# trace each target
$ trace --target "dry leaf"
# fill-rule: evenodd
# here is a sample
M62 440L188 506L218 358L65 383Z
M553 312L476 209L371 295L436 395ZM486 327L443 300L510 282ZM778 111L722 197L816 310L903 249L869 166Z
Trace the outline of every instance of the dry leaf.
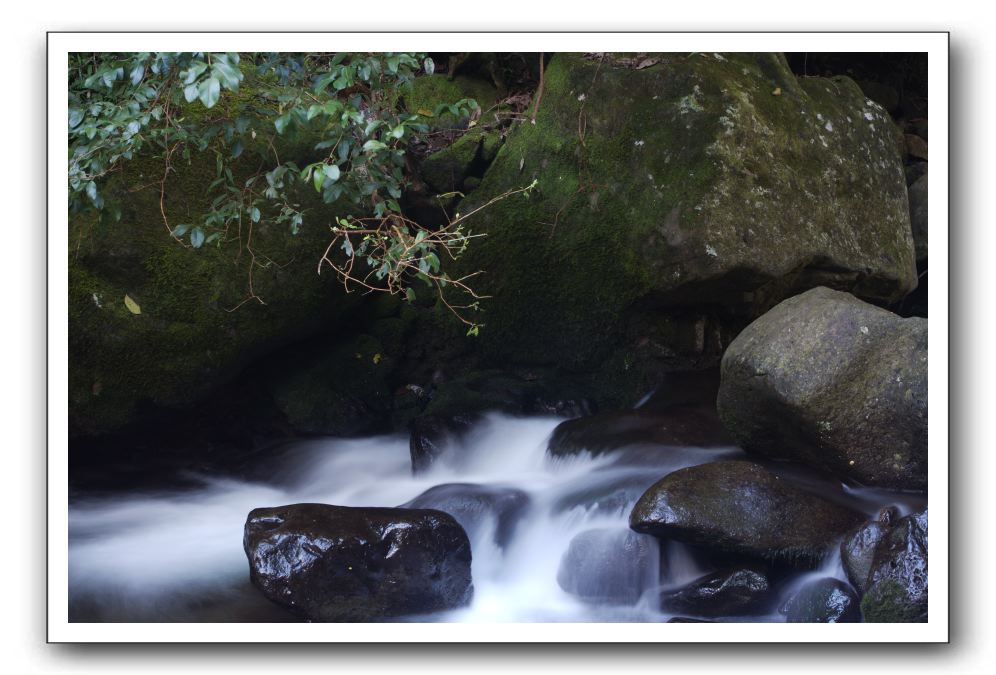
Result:
M419 115L427 117L434 117L434 113L432 111L425 109L420 109L417 111Z
M382 357L380 353L376 353L375 355L374 353L372 360L375 365L379 363L381 361Z
M137 315L141 314L141 308L127 293L124 297L124 303L127 308L132 314Z
M782 92L780 87L777 87L772 93L772 95L776 96L780 96Z
M660 59L652 58L648 58L643 60L634 68L638 70L650 67L660 62Z

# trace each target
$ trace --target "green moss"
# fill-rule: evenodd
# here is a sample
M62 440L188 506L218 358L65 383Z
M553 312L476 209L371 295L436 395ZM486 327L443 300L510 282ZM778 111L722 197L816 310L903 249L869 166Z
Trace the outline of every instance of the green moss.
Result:
M917 603L913 602L909 595L900 583L891 579L886 579L874 585L862 599L861 608L865 621L871 623L905 623L922 622L926 620L924 608Z
M414 78L410 88L401 95L405 109L412 114L420 114L423 110L433 113L438 105L453 104L465 98L474 99L483 110L490 108L496 101L497 92L493 85L481 79L459 76L451 80L444 75L433 75ZM446 112L439 117L426 117L426 121L434 128L450 128L465 122Z

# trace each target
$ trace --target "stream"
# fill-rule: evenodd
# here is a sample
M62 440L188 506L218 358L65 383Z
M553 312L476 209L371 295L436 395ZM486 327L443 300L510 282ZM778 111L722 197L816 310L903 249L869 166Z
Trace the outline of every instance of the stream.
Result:
M175 488L125 492L77 492L71 500L69 518L70 621L257 621L268 622L300 620L270 602L249 584L247 559L242 547L243 526L250 509L309 501L346 506L399 506L438 485L460 483L521 490L530 499L500 547L496 542L496 518L483 518L467 529L472 548L473 600L466 608L402 620L472 622L660 622L672 618L654 606L655 590L680 586L713 570L688 547L642 535L626 535L629 512L646 487L679 468L745 455L738 448L630 448L597 456L553 458L546 454L547 441L560 417L520 418L491 414L424 473L412 475L407 435L299 441L276 448L253 467L247 479L185 472ZM617 579L637 591L624 602L587 601L565 591L558 582L562 559L576 534L597 529L602 536L638 536L652 563L637 566L622 547L608 566L619 568ZM874 516L883 505L896 505L904 515L926 503L923 496L836 485L798 475L793 480ZM844 579L838 556L829 555L819 570L794 574L778 583L783 596L808 579L826 575ZM783 621L782 614L738 618L747 621Z

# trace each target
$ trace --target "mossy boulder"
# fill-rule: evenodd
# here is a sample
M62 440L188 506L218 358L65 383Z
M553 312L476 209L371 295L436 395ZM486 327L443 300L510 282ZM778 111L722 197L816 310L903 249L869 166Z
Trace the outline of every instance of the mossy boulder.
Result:
M462 212L537 179L539 185L528 198L520 194L492 205L469 224L487 238L474 242L462 261L462 271L487 270L476 284L489 296L480 341L481 352L495 362L533 363L601 373L606 381L603 403L625 403L633 392L611 378L621 371L634 378L654 361L692 361L721 354L724 321L710 321L707 307L752 318L791 293L820 283L848 289L865 298L887 301L901 297L917 285L906 191L893 122L848 79L796 78L777 54L662 54L658 64L638 70L607 55L602 62L567 53L555 55L549 63L535 125L525 121L512 129L476 191L461 206ZM672 320L681 339L655 338L654 330Z
M839 579L827 577L808 582L787 601L782 610L786 616L786 623L853 623L861 621L861 614L859 605L860 599L853 589L847 584Z
M421 114L433 129L447 129L467 126L467 120L458 117L447 112L436 117L435 110L440 105L452 105L463 99L474 99L483 110L490 108L496 100L498 94L494 85L482 79L466 76L458 76L452 79L444 75L430 75L412 79L410 87L402 92L402 102L406 110L411 114Z
M304 201L319 210L295 237L287 225L271 223L267 215L249 231L248 222L238 232L233 225L223 246L208 245L196 250L171 238L168 231L181 223L201 223L215 194L207 189L215 177L215 156L193 154L189 164L178 160L161 193L163 163L150 158L136 158L105 186L105 196L121 199L122 218L99 220L92 214L70 216L69 234L70 431L74 435L94 435L120 428L150 409L181 409L199 400L258 357L275 348L318 332L337 328L357 303L358 295L346 296L333 274L317 275L316 264L329 240L324 218L335 209ZM241 181L257 169L260 159L248 151L236 166L236 181ZM126 294L141 312L133 313L125 304Z
M867 622L927 622L928 615L928 511L924 510L899 519L876 546L872 567L866 582L868 589L861 601L861 610Z
M731 344L722 360L722 378L717 404L722 423L746 451L779 460L795 460L864 484L898 489L925 490L927 483L927 320L915 317L903 318L838 291L820 287L784 301L749 326Z
M635 531L699 546L721 555L732 555L804 567L814 564L825 556L833 541L863 520L860 513L791 484L755 463L744 461L719 461L678 470L666 476L648 489L633 508L628 522Z
M447 193L457 191L469 192L479 185L480 177L496 155L502 141L500 131L481 129L472 129L449 146L427 157L422 163L419 169L419 175L431 189L438 193Z

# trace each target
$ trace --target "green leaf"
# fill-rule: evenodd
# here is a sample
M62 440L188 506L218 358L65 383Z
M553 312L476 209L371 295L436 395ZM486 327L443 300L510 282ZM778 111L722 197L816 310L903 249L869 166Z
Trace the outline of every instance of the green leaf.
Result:
M69 128L72 129L78 126L82 122L84 118L84 114L81 110L74 108L69 108Z
M260 211L257 207L253 207L250 211L250 218L253 223L259 223L261 215Z
M192 227L188 224L180 224L175 227L171 232L172 236L177 237L181 237Z
M314 168L312 179L314 184L315 190L320 192L324 183L325 178L324 165L319 165Z
M340 169L337 165L325 165L324 169L324 173L326 177L330 180L334 182L338 180L341 174Z
M186 86L183 91L185 100L189 103L194 101L198 96L198 86L195 84L191 84Z
M190 239L191 245L195 248L200 248L204 242L205 236L202 230L198 227L192 230L190 234Z
M130 76L131 83L136 86L141 82L144 76L145 69L143 65L136 65L132 70Z
M137 315L141 315L141 308L130 296L126 294L123 299L126 307L132 314Z
M212 108L218 101L220 94L220 83L218 79L214 77L210 77L199 85L199 97L203 105L207 108Z
M467 332L467 336L478 336L479 334L479 327L478 325L474 325L469 328Z
M376 140L368 140L362 147L363 151L367 153L372 153L381 150L386 149L388 146L384 143L380 141Z
M414 302L416 299L416 294L414 290L410 287L406 289L406 297L409 302Z
M278 133L278 134L282 134L287 127L291 120L290 116L287 113L278 117L274 121L274 125Z

